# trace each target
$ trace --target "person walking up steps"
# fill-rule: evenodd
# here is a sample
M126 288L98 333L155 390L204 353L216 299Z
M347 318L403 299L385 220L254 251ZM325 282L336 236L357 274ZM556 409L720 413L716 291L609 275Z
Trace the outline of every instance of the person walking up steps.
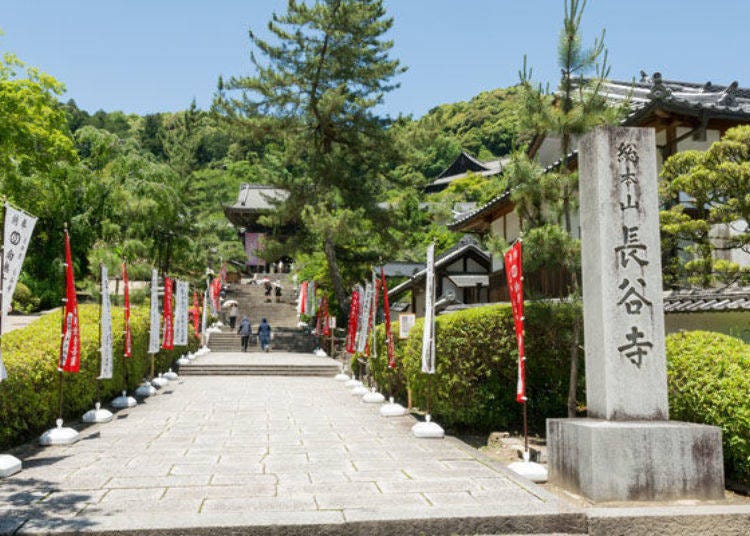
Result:
M238 329L238 333L241 337L241 344L243 352L247 352L250 336L252 331L251 328L251 324L249 319L245 314L241 321Z
M230 329L234 329L236 324L236 320L238 315L238 309L237 305L233 303L230 307L229 310L229 315Z
M270 350L271 327L267 322L266 318L263 318L258 328L258 333L261 349L261 351L266 352Z

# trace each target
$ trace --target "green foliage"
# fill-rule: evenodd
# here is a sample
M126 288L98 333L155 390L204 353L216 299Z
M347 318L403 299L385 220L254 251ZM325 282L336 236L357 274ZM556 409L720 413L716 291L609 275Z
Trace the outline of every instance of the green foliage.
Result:
M23 313L29 313L38 309L40 302L39 298L33 295L30 289L24 283L19 281L16 286L11 306L12 306L13 311Z
M717 333L697 331L676 333L668 336L666 340L668 367L670 417L675 420L711 424L721 428L726 473L729 477L748 485L750 480L750 346L735 338Z
M524 250L523 267L525 273L534 272L543 268L548 268L554 270L563 270L571 266L576 270L580 269L580 241L573 239L560 226L548 224L531 229L524 237Z
M517 350L510 305L493 305L439 316L436 321L436 337L437 371L432 380L432 397L431 412L440 423L455 428L469 427L475 430L522 430L522 411L515 399L517 375ZM581 314L579 305L532 302L526 306L526 334L528 402L530 430L543 434L546 418L566 415L567 367L572 323ZM422 409L426 408L427 375L421 373L421 349L423 320L419 319L406 340L396 342L398 370L387 370L385 357L371 361L376 382L387 392L393 392L399 399L404 400L406 387L411 388L413 402ZM377 332L379 348L384 348L384 332L381 324Z
M25 178L38 173L43 173L64 162L75 161L75 154L71 141L67 134L66 115L55 99L64 92L64 86L52 77L32 67L28 67L14 55L5 52L0 61L0 179L3 193L16 201L28 184Z
M404 70L389 54L393 44L385 36L394 21L386 15L382 0L339 0L312 4L290 1L284 14L275 14L267 26L273 39L267 40L249 32L254 51L251 58L257 74L247 77L234 77L225 84L221 80L215 105L225 119L243 126L255 140L263 139L273 127L281 140L276 151L264 155L267 167L286 169L285 173L271 173L274 184L287 190L290 195L263 222L279 231L282 239L268 242L267 253L293 255L325 250L329 275L338 303L345 303L347 294L339 265L362 263L381 255L391 222L387 212L378 207L377 201L390 186L389 166L394 159L393 143L384 127L389 123L376 112L386 93L398 86L392 79ZM282 231L293 227L296 232L290 236Z
M0 450L36 436L45 429L53 426L58 414L58 375L57 368L60 340L60 315L51 312L24 328L3 335L3 357L9 376L0 386ZM78 418L94 405L96 393L95 385L99 370L98 333L98 305L80 305L81 347L81 373L64 373L64 417L69 420ZM133 357L127 360L129 390L137 386L150 370L150 357L146 353L148 346L149 312L148 307L131 307L131 326L133 341ZM113 379L101 381L102 401L107 402L123 389L123 331L115 328L113 332L114 340L114 364ZM157 373L166 371L181 352L197 349L198 341L189 326L189 348L181 350L161 351L156 355L155 368ZM123 319L122 307L113 307L113 326L122 326Z
M671 206L660 213L663 244L671 254L672 260L666 264L670 284L685 283L708 288L717 282L750 282L750 271L741 269L737 264L714 260L717 252L737 248L750 250L750 232L740 222L750 221L750 139L750 126L745 125L729 129L721 140L712 144L708 151L682 151L671 156L664 164L661 174L661 192L664 203ZM720 224L732 227L736 232L725 238L716 238L713 230ZM680 244L688 244L683 248L686 256L680 256Z
M480 93L469 101L444 104L431 109L426 115L416 120L402 116L390 129L402 149L410 154L405 166L426 179L432 180L453 161L462 149L476 155L481 160L488 160L508 154L512 148L529 140L520 130L520 95L517 86L504 89L495 89Z

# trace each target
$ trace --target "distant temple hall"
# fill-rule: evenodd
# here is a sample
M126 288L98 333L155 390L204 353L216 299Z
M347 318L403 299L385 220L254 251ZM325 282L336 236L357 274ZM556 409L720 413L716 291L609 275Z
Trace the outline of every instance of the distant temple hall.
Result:
M224 206L224 214L237 230L239 237L242 242L246 255L244 271L251 273L271 271L273 265L284 259L264 259L259 256L263 248L264 239L272 230L258 223L259 217L274 210L274 204L285 200L288 196L288 192L271 186L249 183L243 183L240 187L238 198L234 204ZM288 267L288 259L284 264Z

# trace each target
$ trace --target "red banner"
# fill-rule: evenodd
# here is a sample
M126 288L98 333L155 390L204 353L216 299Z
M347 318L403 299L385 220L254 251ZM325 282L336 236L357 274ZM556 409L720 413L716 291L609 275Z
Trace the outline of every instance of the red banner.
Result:
M221 309L220 298L221 293L222 283L220 278L214 278L210 286L210 293L212 302L214 306L214 310L218 313Z
M163 315L163 321L164 325L163 334L163 339L161 349L170 350L174 349L174 330L173 321L172 298L173 294L172 281L169 277L165 276L164 279Z
M199 306L198 296L196 291L194 291L193 302L193 319L194 335L198 338L200 338L200 330L201 310Z
M323 336L327 337L331 335L330 321L328 305L328 300L327 296L323 296L322 301L323 317L324 321L323 332Z
M352 294L349 316L347 337L346 340L346 351L351 354L356 352L355 344L358 325L358 321L360 304L360 298L358 290L354 290Z
M396 368L395 353L395 348L391 326L391 320L387 284L382 265L381 268L381 289L383 293L385 321L385 332L388 360L388 368Z
M525 366L524 331L524 310L522 264L522 246L520 241L516 241L512 247L505 253L505 269L513 315L519 355L518 366L518 376L516 400L522 403L527 400L525 389Z
M58 369L67 372L79 372L81 347L80 340L80 332L74 274L69 235L65 229L65 259L66 281L64 316L62 326L62 337Z
M124 286L124 357L132 357L132 334L130 324L130 308L129 285L129 281L125 261L122 264L122 274Z
M306 314L307 310L306 308L307 302L308 281L303 281L300 286L300 298L299 296L300 301L298 310L300 314Z

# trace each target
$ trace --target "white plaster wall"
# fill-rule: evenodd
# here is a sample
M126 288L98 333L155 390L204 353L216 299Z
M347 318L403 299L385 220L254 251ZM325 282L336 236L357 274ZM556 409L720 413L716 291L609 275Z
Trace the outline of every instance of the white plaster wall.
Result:
M503 216L492 221L490 225L490 235L502 237L505 239L504 230L504 220L507 216ZM503 259L502 255L496 254L492 254L491 261L491 271L495 272L503 269Z
M519 217L515 211L506 215L506 241L511 244L519 235L521 230Z
M661 131L656 133L656 143L658 147L666 146L666 130ZM657 166L657 173L660 173L662 169L664 161L662 155L662 151L657 150L656 154Z
M719 141L721 136L719 130L706 130L706 140L702 141L693 139L692 135L677 143L677 151L694 150L704 151L708 149L712 143ZM679 137L693 129L685 127L678 127L676 130L676 136Z
M722 333L740 338L746 342L750 343L750 312L716 312L712 313L669 313L665 314L665 330L667 334L674 333L682 330L687 331L693 331L697 330L712 331Z

